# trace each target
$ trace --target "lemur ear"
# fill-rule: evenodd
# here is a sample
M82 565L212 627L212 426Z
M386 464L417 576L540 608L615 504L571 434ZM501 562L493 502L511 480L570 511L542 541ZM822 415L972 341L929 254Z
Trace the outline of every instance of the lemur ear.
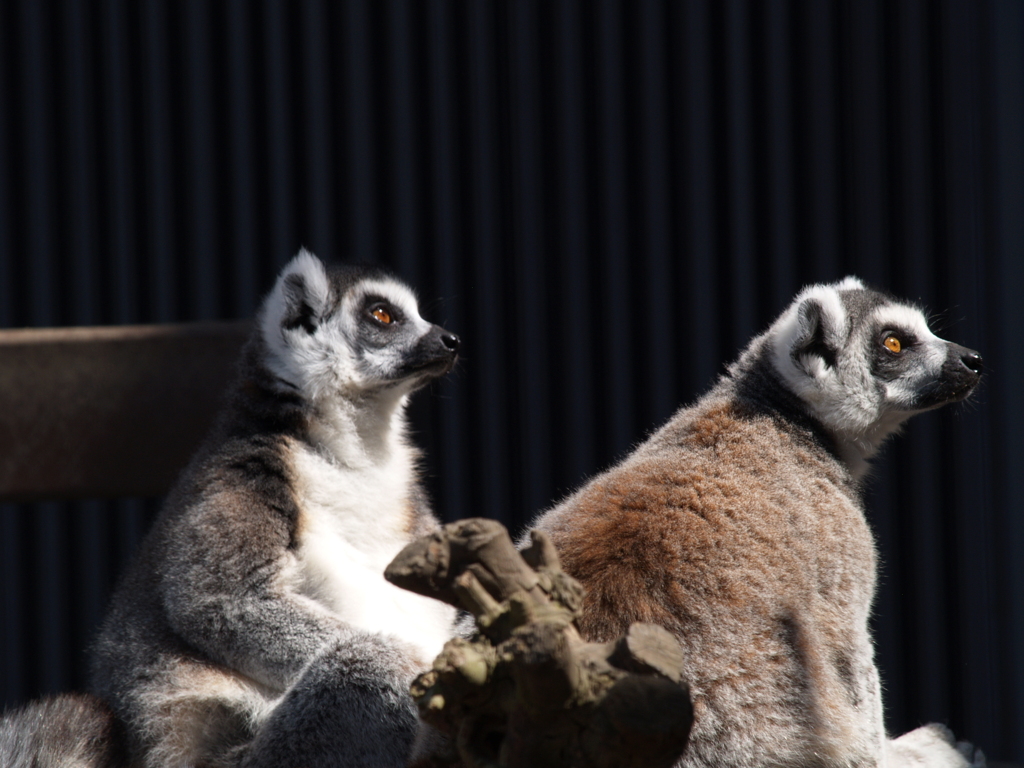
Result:
M795 337L791 352L794 359L807 355L813 355L820 358L830 368L835 366L838 346L832 340L835 335L830 326L836 318L830 316L822 303L815 298L808 298L800 304L797 314L798 331Z
M323 263L314 255L303 249L285 266L280 275L275 293L280 292L281 306L280 324L282 328L293 330L300 327L309 333L313 332L329 309L331 290Z
M851 275L846 277L841 281L832 285L836 291L857 290L865 290L867 286L865 284L860 278Z
M816 378L825 374L836 366L839 353L846 343L848 317L840 292L862 288L860 281L855 278L847 278L839 283L810 285L803 290L771 328L772 346L776 364L785 375L795 374L794 382L804 381L804 377Z

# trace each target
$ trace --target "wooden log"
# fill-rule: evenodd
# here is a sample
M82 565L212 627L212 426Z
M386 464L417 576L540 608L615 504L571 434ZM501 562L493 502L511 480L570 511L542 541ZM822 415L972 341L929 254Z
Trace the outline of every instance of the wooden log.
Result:
M472 637L451 639L428 673L418 676L411 691L424 721L449 737L448 746L414 756L415 768L670 768L684 751L692 719L688 687L682 679L682 653L671 633L655 625L635 624L617 641L603 644L583 642L575 623L583 596L579 584L562 572L555 549L545 535L534 531L530 547L519 554L503 526L493 520L474 519L457 522L406 547L389 566L384 576L395 585L437 598L471 612L479 629Z
M22 501L164 495L211 427L235 368L238 356L249 330L249 323L210 322L193 324L0 330L0 439L4 452L0 468L0 501Z

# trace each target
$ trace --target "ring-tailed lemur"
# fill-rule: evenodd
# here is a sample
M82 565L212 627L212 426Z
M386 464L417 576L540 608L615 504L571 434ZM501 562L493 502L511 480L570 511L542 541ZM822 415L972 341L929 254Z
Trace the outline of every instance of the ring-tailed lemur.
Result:
M451 634L454 615L448 606L390 586L381 574L403 545L436 527L417 477L417 452L408 441L404 409L409 393L453 368L460 342L457 336L421 318L411 290L387 274L374 268L327 267L303 251L283 269L243 353L239 379L213 433L178 482L115 595L94 651L93 690L109 702L127 727L133 763L148 766L402 766L417 723L407 685L434 657Z
M875 587L876 552L864 515L860 487L869 460L886 437L911 415L965 398L980 380L982 357L932 334L921 311L848 279L836 284L808 286L765 333L755 338L709 393L678 413L625 460L540 517L535 526L551 534L566 570L586 587L581 631L589 641L617 638L634 621L656 622L674 631L684 647L695 720L682 765L687 768L923 766L953 768L984 760L962 744L959 752L942 726L926 726L889 742L883 730L881 697L868 622Z

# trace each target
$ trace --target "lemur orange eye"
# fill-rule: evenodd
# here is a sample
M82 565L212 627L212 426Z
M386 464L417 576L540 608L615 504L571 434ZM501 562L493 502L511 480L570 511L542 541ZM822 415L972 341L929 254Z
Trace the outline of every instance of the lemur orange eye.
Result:
M392 315L383 307L376 307L371 312L372 317L382 324L387 325L392 323L393 321Z
M894 353L900 353L902 346L900 339L893 335L889 335L884 339L883 344L888 350Z

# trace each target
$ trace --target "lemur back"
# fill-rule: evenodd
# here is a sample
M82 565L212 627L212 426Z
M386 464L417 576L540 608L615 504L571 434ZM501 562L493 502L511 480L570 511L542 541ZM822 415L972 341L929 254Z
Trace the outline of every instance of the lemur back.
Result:
M619 465L600 475L534 523L552 536L566 570L586 588L581 631L588 640L610 641L635 621L655 622L671 629L683 645L695 719L682 765L688 768L743 768L901 766L962 767L983 759L965 747L959 751L941 726L928 726L889 742L883 728L881 695L868 623L875 586L876 554L861 502L861 483L869 460L885 438L913 414L967 397L980 378L981 358L978 354L934 336L920 311L848 280L806 288L767 332L755 338L707 395L679 412Z
M413 675L429 664L451 632L453 613L444 605L397 589L383 581L383 568L406 543L436 526L417 476L418 453L407 438L404 409L409 393L453 367L459 338L421 319L412 291L386 273L370 268L328 268L305 251L286 266L266 301L242 357L238 381L211 437L182 476L116 593L94 652L93 687L126 723L133 758L139 765L352 766L402 766L416 723L406 686Z

